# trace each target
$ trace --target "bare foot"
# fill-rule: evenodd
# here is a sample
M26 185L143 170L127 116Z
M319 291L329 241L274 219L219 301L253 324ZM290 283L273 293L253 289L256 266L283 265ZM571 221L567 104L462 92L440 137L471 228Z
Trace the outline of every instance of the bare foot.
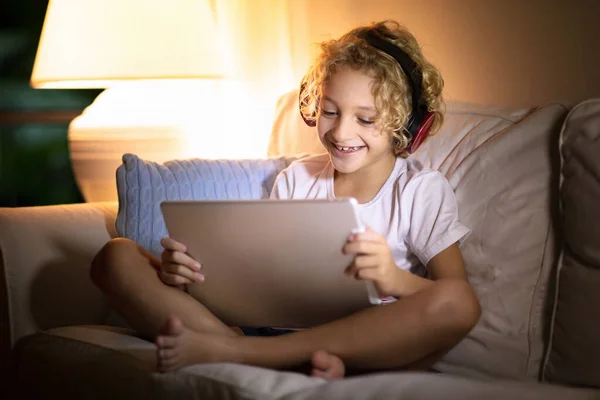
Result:
M183 325L180 319L175 317L170 317L160 330L156 339L157 351L157 367L160 372L172 371L192 364L228 361L231 356L231 351L228 352L228 347L224 345L222 337L214 335L208 335L191 330Z
M345 367L343 361L338 357L323 350L319 350L312 355L312 363L313 367L311 375L317 377L321 377L330 380L342 379L345 374Z
M172 371L193 364L221 362L237 362L232 344L232 338L215 335L211 335L194 331L184 326L180 319L175 317L170 317L160 330L156 338L157 352L157 367L160 372ZM325 351L321 350L314 353L312 357L312 376L333 380L343 378L345 373L345 366L340 358Z

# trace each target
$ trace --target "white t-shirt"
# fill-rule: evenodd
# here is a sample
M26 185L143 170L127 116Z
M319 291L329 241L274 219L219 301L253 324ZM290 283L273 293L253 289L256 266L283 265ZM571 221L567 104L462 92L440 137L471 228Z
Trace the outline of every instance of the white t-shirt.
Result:
M418 168L411 161L398 157L390 175L375 197L367 203L358 205L358 214L362 224L385 236L397 266L422 277L427 276L426 264L438 253L466 237L470 230L459 222L455 194L444 176L438 171ZM271 194L271 199L335 199L334 186L334 169L328 153L296 160L278 175Z

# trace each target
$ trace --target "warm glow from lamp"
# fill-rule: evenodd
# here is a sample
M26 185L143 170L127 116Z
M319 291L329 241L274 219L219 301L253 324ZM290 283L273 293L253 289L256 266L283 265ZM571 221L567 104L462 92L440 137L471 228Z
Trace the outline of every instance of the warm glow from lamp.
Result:
M221 144L205 134L214 132L221 106L223 88L236 84L222 81L225 75L220 38L209 0L50 0L48 7L31 79L34 88L108 88L69 126L69 144L74 173L86 201L116 201L115 170L120 165L122 153L132 152L146 159L162 162L170 159L195 156L213 158L228 156Z
M151 79L202 79L221 78L224 74L217 30L211 7L207 0L50 0L48 7L31 79L32 86L38 88L107 88L124 81Z

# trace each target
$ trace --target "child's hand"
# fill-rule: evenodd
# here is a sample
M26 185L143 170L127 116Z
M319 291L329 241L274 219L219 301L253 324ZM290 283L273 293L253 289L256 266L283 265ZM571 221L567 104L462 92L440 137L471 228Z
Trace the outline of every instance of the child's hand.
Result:
M164 249L161 256L161 261L159 277L165 284L174 286L204 281L204 276L199 273L201 266L198 262L186 254L187 249L186 246L168 237L161 239L161 244Z
M345 271L346 276L351 276L358 280L372 280L380 296L384 297L393 295L394 289L397 286L396 281L399 277L399 271L392 256L389 246L384 236L381 235L369 228L362 233L355 233L351 235L348 241L342 250L344 254L356 254L354 260Z

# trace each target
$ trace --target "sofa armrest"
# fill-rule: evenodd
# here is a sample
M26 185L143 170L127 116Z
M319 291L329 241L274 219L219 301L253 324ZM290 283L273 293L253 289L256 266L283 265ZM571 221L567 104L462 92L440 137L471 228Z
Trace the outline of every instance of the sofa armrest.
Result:
M89 277L89 266L93 257L106 242L117 235L114 226L118 205L114 203L89 203L69 205L13 208L0 208L0 359L7 360L7 354L19 338L39 330L74 324L101 324L109 311L108 305L101 294L92 283Z

